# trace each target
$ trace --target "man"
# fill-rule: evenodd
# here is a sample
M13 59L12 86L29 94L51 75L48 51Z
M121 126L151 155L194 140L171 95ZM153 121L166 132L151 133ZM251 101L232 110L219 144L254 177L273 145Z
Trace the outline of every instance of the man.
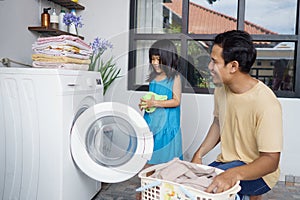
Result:
M282 116L281 105L272 91L265 84L249 75L250 70L256 58L256 50L253 44L251 36L247 33L243 31L234 30L221 33L215 37L211 53L211 60L208 67L210 71L213 81L216 86L214 96L214 118L206 137L196 152L193 157L192 162L202 164L202 158L220 142L221 153L217 157L216 161L209 165L225 170L225 172L215 177L211 185L207 188L207 192L214 192L218 193L229 189L238 181L240 181L241 189L239 194L243 199L258 200L262 199L262 194L266 193L275 185L279 178L279 167L280 153L282 149Z

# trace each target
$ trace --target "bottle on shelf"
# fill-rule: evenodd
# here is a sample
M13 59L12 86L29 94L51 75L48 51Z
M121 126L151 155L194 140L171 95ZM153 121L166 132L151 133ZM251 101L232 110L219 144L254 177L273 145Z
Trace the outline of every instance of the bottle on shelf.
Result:
M50 14L47 12L52 8L45 8L44 7L43 12L41 15L41 26L44 27L49 27L50 25Z
M69 26L69 33L76 35L78 35L77 28L76 30L75 24L71 23ZM76 16L76 10L75 9L71 9L71 13L75 16Z
M57 16L56 11L54 7L52 14L50 16L50 24L51 28L56 29L58 29L59 19L58 18L58 14Z
M62 9L59 15L59 30L67 32L68 31L67 28L66 24L63 22L63 19L65 14L65 10Z
M84 39L84 37L79 35L77 28L73 25L71 25L71 29L69 32L69 26L65 25L67 27L64 29L60 30L59 19L60 21L59 16L58 17L58 28L56 29L51 28L50 18L52 13L51 11L50 13L51 8L42 8L42 11L40 17L40 26L28 26L28 30L34 32L40 33L51 36L55 36L63 34L70 35L70 34L75 35L82 39ZM64 9L66 14L67 14L67 10L70 10L76 8L76 12L78 10L83 10L86 8L78 3L78 0L47 0L61 6L61 9ZM73 14L77 15L76 14L75 10L74 10ZM63 18L61 18L62 20L63 22Z

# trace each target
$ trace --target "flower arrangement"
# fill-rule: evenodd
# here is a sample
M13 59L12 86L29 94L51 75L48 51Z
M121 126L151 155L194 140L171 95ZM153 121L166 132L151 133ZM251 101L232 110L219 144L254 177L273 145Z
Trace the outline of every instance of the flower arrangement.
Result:
M80 16L78 16L78 17L71 12L72 13L66 13L63 18L63 23L67 26L69 27L71 24L74 24L76 30L77 36L78 34L78 26L80 29L83 25L82 21L82 17Z
M108 49L112 49L113 45L107 40L96 37L94 40L90 45L93 51L92 55L91 56L91 62L89 66L89 71L97 71L101 73L104 87L103 94L104 96L108 88L112 83L115 79L120 77L122 76L119 76L121 69L116 69L116 65L113 61L113 56L111 56L109 60L105 63L101 58L102 54Z

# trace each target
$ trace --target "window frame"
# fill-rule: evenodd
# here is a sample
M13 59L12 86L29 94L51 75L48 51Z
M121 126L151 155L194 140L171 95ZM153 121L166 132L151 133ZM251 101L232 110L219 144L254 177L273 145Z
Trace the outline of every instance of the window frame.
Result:
M182 33L166 33L162 34L152 33L154 34L146 33L136 33L136 24L137 2L138 0L130 0L129 44L128 65L128 90L141 91L148 91L149 88L148 85L142 85L136 84L135 80L135 76L136 56L135 50L137 46L137 41L142 40L155 40L164 39L179 40L181 43L181 63L183 66L187 66L188 48L188 41L193 40L212 41L217 34L188 34L188 28L189 0L183 0L182 3ZM299 12L300 0L297 0L296 23L295 35L283 34L273 35L269 35L251 34L254 41L281 42L295 42L294 59L294 91L274 91L277 97L294 98L300 98L300 34L300 16ZM245 13L246 5L246 0L239 0L237 8L237 30L244 30ZM191 87L187 87L186 80L184 78L182 92L185 93L208 94L211 93L205 88ZM184 72L184 76L186 76L186 72Z

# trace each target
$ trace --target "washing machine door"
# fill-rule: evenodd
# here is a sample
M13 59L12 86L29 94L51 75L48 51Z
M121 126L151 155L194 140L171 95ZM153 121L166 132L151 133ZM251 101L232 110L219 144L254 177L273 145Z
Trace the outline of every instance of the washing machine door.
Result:
M87 175L92 178L101 182L113 183L125 181L137 174L151 157L153 149L153 139L152 135L147 124L141 115L131 107L120 103L112 102L104 102L89 108L78 117L73 126L71 133L71 151L73 159L79 168Z

